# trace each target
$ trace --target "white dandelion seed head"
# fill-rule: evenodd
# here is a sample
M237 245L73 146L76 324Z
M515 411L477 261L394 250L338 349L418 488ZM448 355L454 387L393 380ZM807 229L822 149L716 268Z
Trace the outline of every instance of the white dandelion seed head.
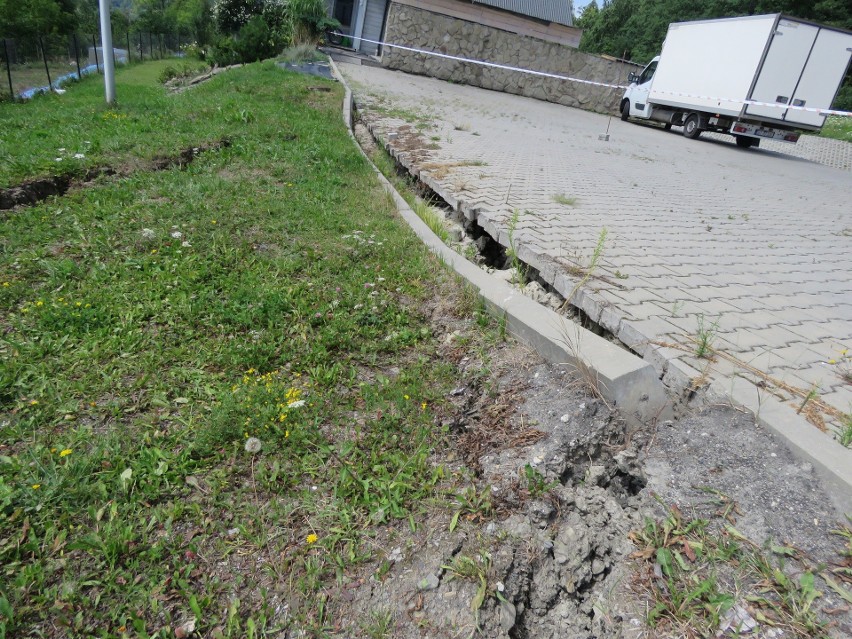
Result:
M262 441L255 437L249 437L245 442L244 446L246 451L252 454L260 452L262 445Z
M179 239L182 238L182 233L179 231L173 231L170 235L172 236L171 237L175 239Z

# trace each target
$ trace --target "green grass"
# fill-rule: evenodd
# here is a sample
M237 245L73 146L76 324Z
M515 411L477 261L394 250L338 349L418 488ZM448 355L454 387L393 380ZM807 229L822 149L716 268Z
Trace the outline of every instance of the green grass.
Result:
M719 515L713 519L687 518L675 507L670 508L666 517L659 519L646 518L643 528L630 533L639 550L632 556L647 562L647 573L641 581L649 602L647 618L649 625L668 635L673 632L687 636L713 636L728 611L735 605L746 606L752 616L763 626L772 626L793 637L828 637L827 626L818 616L815 603L821 596L816 579L820 578L830 587L833 580L827 569L811 567L798 550L790 546L757 546L738 531L733 524L736 505L720 492L706 489L718 497ZM834 531L841 536L845 531Z
M829 116L826 121L820 133L821 136L845 141L852 142L852 117L833 116Z
M178 64L174 59L117 68L116 72L118 108L111 108L105 103L103 76L87 76L81 81L69 85L66 95L38 95L26 104L0 104L0 127L4 131L0 141L0 188L15 185L26 179L61 173L81 173L85 168L104 165L119 166L127 162L135 163L240 132L246 110L252 111L251 102L244 93L245 88L225 80L230 89L217 100L200 100L209 90L197 91L191 96L169 96L160 86L159 79L164 70Z
M330 83L331 93L307 90L323 80L290 74L269 63L232 70L179 95L168 96L157 82L166 61L123 68L118 75L119 107L105 107L98 78L83 80L62 97L46 96L25 104L0 104L4 185L57 172L57 148L86 153L82 164L139 167L144 159L227 137L231 146L202 154L184 170L132 171L127 177L106 179L40 205L0 214L0 637L176 637L193 621L198 636L278 636L288 628L319 636L335 622L324 591L373 555L372 527L401 519L416 526L422 502L444 482L444 469L430 458L442 439L442 400L458 379L419 307L438 295L462 294L401 222L340 122L341 87ZM387 625L382 617L374 634L381 635Z

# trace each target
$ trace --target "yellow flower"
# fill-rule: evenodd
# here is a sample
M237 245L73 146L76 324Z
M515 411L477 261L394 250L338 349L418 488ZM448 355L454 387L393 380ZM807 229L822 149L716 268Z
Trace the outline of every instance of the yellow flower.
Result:
M421 403L421 407L424 411L426 409L427 405L426 401Z
M406 394L403 395L405 396L403 396L405 400L409 400L410 398L410 396Z
M7 281L5 282L3 282L3 287L9 287L10 285L11 284Z
M217 225L217 220L213 219L212 221L211 219L211 224L215 225L216 223Z
M33 399L28 403L32 406L38 405L39 404L38 400Z
M833 365L836 364L836 360L832 359L829 359L827 363Z
M308 535L307 534L306 540L308 544L313 544L317 542L318 538L317 534L312 533Z
M41 487L41 484L35 483L37 484L32 484L32 489L37 490Z
M285 430L285 438L289 438L290 432L289 434L289 430Z
M44 302L42 300L38 300L35 305L38 307L40 307L44 305Z
M72 449L67 448L60 451L59 456L60 458L65 457L69 455L73 452Z

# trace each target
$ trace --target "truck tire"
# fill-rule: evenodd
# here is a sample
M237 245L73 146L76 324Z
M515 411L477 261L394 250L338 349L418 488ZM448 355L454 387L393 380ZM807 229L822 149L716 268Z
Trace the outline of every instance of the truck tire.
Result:
M699 116L693 112L686 119L683 126L683 135L690 139L696 139L700 136L701 132L699 125Z
M622 121L627 121L629 117L629 110L630 106L628 100L623 100L621 106L621 114L620 116Z
M741 148L750 148L757 145L760 141L747 136L737 135L735 138L737 146Z

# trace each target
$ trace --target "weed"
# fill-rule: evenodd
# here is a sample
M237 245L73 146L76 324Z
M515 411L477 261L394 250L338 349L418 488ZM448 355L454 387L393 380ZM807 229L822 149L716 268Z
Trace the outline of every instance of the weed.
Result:
M480 492L476 490L475 486L469 486L462 492L454 495L457 507L449 526L450 533L454 531L458 524L459 518L463 516L470 521L481 521L491 516L492 512L492 504L490 496L490 488L486 487Z
M389 609L378 609L370 612L370 616L369 621L362 623L362 629L368 639L386 639L392 636L393 624L393 612Z
M443 216L434 208L419 198L415 202L414 211L441 240L442 242L447 243L449 239L449 233L444 223Z
M842 446L847 447L847 448L852 447L852 412L843 415L840 425L838 435L838 439Z
M528 463L524 467L524 477L526 481L526 486L531 498L536 499L545 494L558 485L558 482L547 482L545 477Z
M740 533L728 519L722 518L720 526L712 526L708 519L686 519L677 507L672 506L663 520L646 518L643 528L630 532L630 537L639 548L632 557L654 563L659 576L649 576L644 583L651 601L647 620L652 627L660 629L688 626L696 636L710 636L717 631L726 612L740 600L748 601L752 616L765 623L791 629L796 636L823 636L824 629L813 608L813 603L820 595L815 586L815 573L809 569L800 570L798 578L791 578L784 569L784 561L796 553L787 547L773 546L770 551L781 557L776 561ZM727 510L729 519L733 511Z
M561 205L568 206L572 207L576 205L577 201L577 197L569 197L561 193L559 194L554 194L552 198L554 202Z
M488 585L487 576L491 563L490 555L484 551L480 551L477 558L461 554L454 556L450 564L441 566L448 574L448 581L455 579L464 579L477 583L477 591L469 606L474 614L477 627L479 626L479 611L483 604L488 592Z
M797 414L800 414L804 410L808 403L817 398L818 398L820 388L819 384L814 384L805 396L802 402L797 410Z
M697 358L709 358L712 354L713 350L713 346L718 328L718 320L707 326L704 315L699 315L697 319L697 330L695 340L695 349L694 353Z
M509 248L508 253L511 260L513 273L512 279L512 283L518 286L523 286L526 280L527 270L527 266L518 259L515 238L515 234L521 213L517 208L513 212L508 224L508 234Z

